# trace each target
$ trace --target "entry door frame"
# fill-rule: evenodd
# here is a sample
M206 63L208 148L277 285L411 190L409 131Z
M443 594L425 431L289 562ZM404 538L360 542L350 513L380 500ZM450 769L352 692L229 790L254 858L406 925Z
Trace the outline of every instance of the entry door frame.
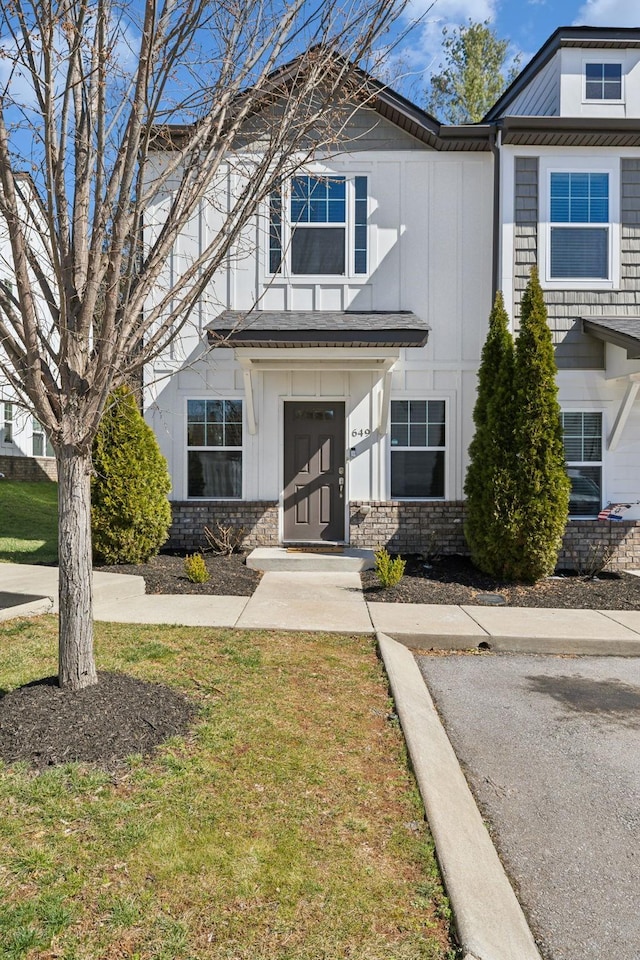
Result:
M349 528L348 522L349 510L348 481L348 460L346 447L348 418L347 404L345 396L316 397L307 395L299 397L282 397L280 405L280 431L281 442L279 446L279 466L280 482L279 537L281 543L298 543L314 545L347 545ZM285 538L285 434L286 426L285 422L286 404L306 404L318 404L334 405L341 408L343 412L343 440L341 458L341 464L345 481L343 490L342 539L330 540L295 540Z

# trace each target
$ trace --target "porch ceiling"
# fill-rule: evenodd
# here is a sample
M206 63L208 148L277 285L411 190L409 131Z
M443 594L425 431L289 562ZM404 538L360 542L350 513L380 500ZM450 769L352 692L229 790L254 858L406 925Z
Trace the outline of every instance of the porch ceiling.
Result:
M421 347L427 342L430 329L428 324L410 311L386 312L319 311L225 311L206 327L209 343L220 346L239 347L297 348L330 347L382 347L386 348Z

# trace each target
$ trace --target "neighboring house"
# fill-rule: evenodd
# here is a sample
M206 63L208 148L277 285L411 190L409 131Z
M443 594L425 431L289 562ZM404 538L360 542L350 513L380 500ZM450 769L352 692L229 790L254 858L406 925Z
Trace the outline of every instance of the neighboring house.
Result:
M479 125L445 126L384 86L356 114L348 140L333 156L323 156L275 192L200 305L194 327L148 372L147 414L168 460L173 480L173 544L191 548L200 541L203 526L217 520L247 528L246 544L337 543L411 551L463 552L463 490L479 360L495 288L502 289L517 332L520 301L531 263L538 263L556 350L568 467L573 486L565 555L611 545L620 566L640 563L640 534L635 523L598 523L597 513L609 501L633 503L627 517L640 516L640 407L636 403L640 372L640 29L558 29ZM214 227L203 208L174 254L179 257Z
M56 479L56 470L54 451L42 426L21 401L12 385L0 377L0 471L5 477L23 480ZM6 228L0 223L0 284L10 293L15 292L13 263ZM38 209L34 184L27 175L21 175L19 179L25 194L25 204L29 204L29 210Z

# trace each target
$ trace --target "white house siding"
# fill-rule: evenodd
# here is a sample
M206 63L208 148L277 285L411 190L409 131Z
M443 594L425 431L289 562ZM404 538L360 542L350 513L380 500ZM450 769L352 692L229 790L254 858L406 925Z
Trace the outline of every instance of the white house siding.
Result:
M401 150L361 149L375 137L386 144L393 127L385 122L380 128L367 127L359 140L357 151L317 163L314 172L368 176L370 275L321 279L268 277L264 247L266 218L259 218L247 227L236 255L216 279L199 316L178 348L156 365L155 377L163 377L147 394L147 414L170 465L175 505L186 502L186 400L202 397L244 398L242 372L232 349L204 350L201 328L225 309L270 309L412 311L429 323L431 331L425 348L402 350L393 370L391 398L445 399L447 407L446 501L461 501L467 448L471 438L477 367L491 307L491 277L493 173L490 153L437 153L401 133ZM314 370L312 366L306 371L252 373L257 431L252 437L244 421L243 500L268 505L280 500L283 472L283 401L324 397L346 402L348 449L353 429L370 429L372 438L346 466L347 496L350 502L387 502L389 498L389 436L377 436L382 383L374 374L342 370ZM181 244L176 256L203 237L203 224L194 222L190 237ZM326 349L326 359L337 356L340 348Z
M559 54L561 61L561 75L560 114L565 117L602 118L613 119L636 118L640 117L640 52L636 49L563 47ZM618 63L622 64L623 92L622 102L597 102L585 100L584 80L585 66L586 62L595 63Z

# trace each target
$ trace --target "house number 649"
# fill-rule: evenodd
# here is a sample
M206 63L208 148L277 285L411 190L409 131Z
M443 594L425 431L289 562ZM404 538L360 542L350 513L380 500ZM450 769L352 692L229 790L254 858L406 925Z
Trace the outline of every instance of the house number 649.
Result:
M353 429L351 435L353 437L358 437L369 436L372 431L368 428L362 428L358 429Z

